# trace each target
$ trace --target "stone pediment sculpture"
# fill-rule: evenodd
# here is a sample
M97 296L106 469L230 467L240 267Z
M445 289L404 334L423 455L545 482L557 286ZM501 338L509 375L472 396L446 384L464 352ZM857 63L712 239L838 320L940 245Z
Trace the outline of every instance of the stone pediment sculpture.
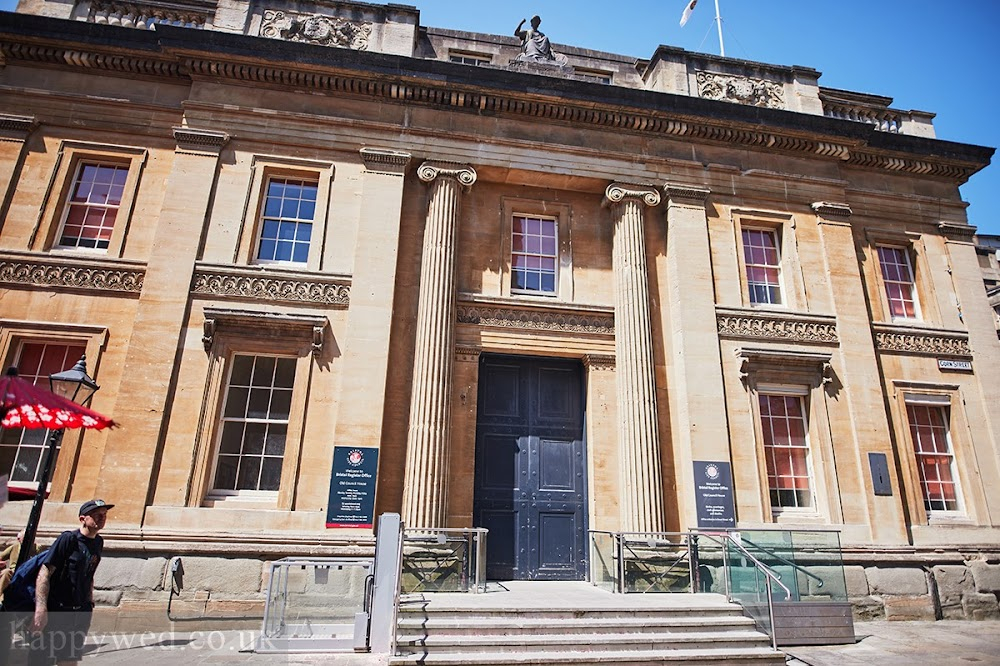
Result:
M555 68L565 73L572 73L573 69L568 63L566 57L553 51L549 39L539 28L541 21L540 16L536 15L531 18L529 28L523 28L528 19L522 19L513 34L521 40L521 53L510 63L512 68L524 69Z
M348 21L342 18L316 14L308 15L300 15L277 10L265 10L259 34L264 37L358 50L366 50L372 28L370 23L359 23Z

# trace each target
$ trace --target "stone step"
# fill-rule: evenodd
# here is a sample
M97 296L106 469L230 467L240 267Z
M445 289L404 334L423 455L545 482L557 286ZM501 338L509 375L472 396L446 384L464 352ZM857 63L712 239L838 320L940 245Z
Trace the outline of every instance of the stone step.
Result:
M680 634L710 630L720 632L752 630L754 626L753 620L743 615L716 617L689 617L683 616L651 617L577 617L554 620L550 617L523 616L506 618L484 617L470 614L463 618L420 618L399 616L398 627L400 636L424 635L432 631L436 634L493 636L515 633L522 635L536 634L609 633L673 633Z
M636 618L688 617L699 618L742 617L743 613L739 606L735 604L670 608L651 607L587 608L565 608L555 607L519 608L482 606L473 608L465 607L452 608L429 604L419 607L412 605L400 606L399 615L400 619L410 617L442 619L468 619L473 616L490 618L498 620L522 617L528 614L554 620L584 617L600 618Z
M460 665L483 666L536 666L558 664L577 666L647 666L653 664L668 664L672 666L729 666L743 664L755 666L785 666L785 656L769 647L750 647L707 650L694 649L626 651L594 651L590 652L572 651L559 652L481 653L420 653L390 658L389 666L456 666Z
M486 652L512 653L527 652L563 652L571 650L585 653L619 651L625 652L648 651L666 651L682 649L712 651L722 648L738 649L769 647L768 637L755 631L725 632L713 632L709 631L685 634L655 633L549 634L493 636L472 636L434 635L397 641L397 649L400 654L413 653L437 654L442 653L461 653L467 655Z

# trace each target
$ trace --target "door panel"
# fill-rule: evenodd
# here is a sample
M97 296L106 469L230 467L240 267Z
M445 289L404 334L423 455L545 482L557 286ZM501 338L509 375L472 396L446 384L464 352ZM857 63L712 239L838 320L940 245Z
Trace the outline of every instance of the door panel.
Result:
M578 361L483 355L480 366L476 454L474 524L490 530L487 540L487 577L494 579L581 579L585 577L586 528L586 458L583 437L583 408L582 369Z

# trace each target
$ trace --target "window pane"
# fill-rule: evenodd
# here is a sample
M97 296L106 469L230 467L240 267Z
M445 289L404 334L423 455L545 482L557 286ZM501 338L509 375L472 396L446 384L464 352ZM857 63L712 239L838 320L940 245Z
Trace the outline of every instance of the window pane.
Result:
M918 317L918 313L913 279L908 252L904 248L886 247L877 247L877 253L889 310L891 317L913 319Z
M227 403L221 429L215 488L221 490L278 490L291 402L296 360L291 358L237 355L233 361L233 367L227 392ZM246 414L232 405L246 405Z
M557 221L553 219L545 219L521 216L515 216L512 221L511 254L512 275L511 280L511 289L544 293L555 293L556 284L557 250Z

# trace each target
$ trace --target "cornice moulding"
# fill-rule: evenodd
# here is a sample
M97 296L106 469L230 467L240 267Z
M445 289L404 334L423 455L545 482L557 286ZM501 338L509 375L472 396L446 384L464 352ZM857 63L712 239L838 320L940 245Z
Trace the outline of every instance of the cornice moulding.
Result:
M537 330L606 336L614 336L614 318L613 309L572 306L529 302L512 299L473 299L460 296L456 313L457 323L496 328Z
M865 124L797 113L795 127L784 127L786 112L638 89L622 89L605 105L595 105L591 98L575 98L571 89L540 93L535 77L502 70L443 78L435 74L443 63L341 49L324 50L322 60L306 45L276 41L264 62L243 35L213 34L214 51L208 52L198 42L205 34L170 26L158 26L154 35L132 29L123 46L111 53L88 26L75 28L69 43L65 26L57 28L42 17L15 15L0 21L0 52L7 61L24 61L108 71L125 75L182 78L221 78L274 87L295 87L406 104L448 108L483 114L530 117L558 123L581 124L610 130L673 137L835 159L859 167L939 177L962 182L988 163L990 149L938 140L896 135L886 140ZM18 33L31 25L30 38Z

